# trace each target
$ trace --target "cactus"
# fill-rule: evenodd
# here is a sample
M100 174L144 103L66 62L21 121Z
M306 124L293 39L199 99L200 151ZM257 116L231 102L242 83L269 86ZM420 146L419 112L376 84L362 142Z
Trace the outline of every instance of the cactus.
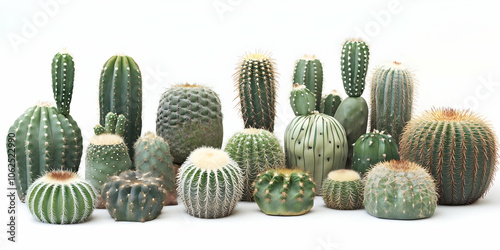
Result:
M322 113L329 115L333 117L342 101L342 99L338 92L334 89L332 92L322 97L319 112Z
M58 224L71 224L84 222L88 219L96 205L96 190L87 182L79 178L77 174L71 171L52 171L39 178L29 187L26 197L29 210L36 220L47 223Z
M303 85L300 85L296 83L293 88L290 95L290 104L295 115L298 116L311 114L315 109L315 97L313 93Z
M228 140L225 150L229 155L236 162L243 172L244 180L243 193L242 200L247 201L253 201L253 191L252 184L259 173L274 168L281 168L285 165L283 149L277 138L270 132L266 130L249 128L235 134Z
M268 54L262 53L253 53L244 55L241 61L238 65L238 70L234 75L234 81L239 93L239 99L240 109L244 123L244 128L252 128L265 129L273 133L276 113L276 94L277 84L274 61Z
M259 175L254 184L254 193L255 201L263 212L269 215L281 215L286 216L306 214L314 205L314 198L316 194L315 189L316 186L312 179L308 174L297 169L272 169Z
M220 218L230 215L233 211L237 203L242 198L244 178L240 169L235 161L231 159L227 153L221 150L207 147L200 147L192 152L188 158L180 168L178 176L178 195L185 207L188 214L200 218Z
M465 111L446 108L441 108L428 111L410 121L406 127L401 137L400 152L402 159L412 161L420 164L430 172L437 183L440 204L447 205L462 205L471 204L483 197L492 183L498 154L498 146L496 137L492 127L483 117L471 111Z
M354 159L352 169L361 173L362 174L366 173L369 170L370 166L374 165L382 161L399 160L400 158L398 151L398 147L396 142L392 136L384 133L384 131L380 132L376 129L374 132L365 134L359 138L356 142L354 146L353 159Z
M339 169L340 170L335 170L329 173L327 177L323 182L322 191L323 189L323 199L326 206L330 208L341 210L352 210L362 208L363 204L364 183L361 179L360 175L355 170Z
M158 217L163 207L163 203L166 196L166 191L162 187L161 178L154 176L153 173L144 173L138 169L137 171L129 170L115 176L110 177L103 187L101 193L105 206L112 218L118 221L130 221L143 222L152 220Z
M193 84L183 84L181 85L175 85L165 91L161 98L158 109L156 123L156 133L165 139L169 144L174 163L181 164L185 161L191 151L199 147L204 146L219 148L222 146L223 136L223 128L221 107L221 103L217 94L211 89L204 86Z
M294 71L294 84L298 84L303 85L312 92L315 98L314 106L314 110L319 110L320 108L322 95L323 81L323 70L321 62L313 56L304 56L303 58L297 61Z
M54 98L56 102L57 108L61 114L65 116L69 115L70 110L70 106L72 95L74 83L74 76L75 68L73 59L71 55L67 53L63 52L55 55L52 61L52 86Z
M124 55L115 55L106 61L101 72L99 91L100 123L105 124L106 115L110 112L124 115L126 119L124 126L124 141L128 147L129 155L133 157L133 146L135 142L141 134L142 124L142 81L140 69L136 63L131 57Z
M374 166L366 175L366 183L364 193L364 205L367 212L372 215L377 217L391 219L418 219L430 217L433 215L436 208L438 199L434 182L430 174L419 165L408 161L391 160L387 162L381 162Z
M176 169L173 164L168 143L161 137L157 136L151 132L147 132L146 134L138 139L135 145L135 150L134 165L136 169L145 173L150 171L154 176L162 178L162 187L166 192L166 196L163 205L177 205L176 180Z
M384 130L391 134L398 144L400 141L400 136L405 126L410 120L412 116L412 108L414 92L414 76L409 70L398 62L394 62L377 68L373 76L371 85L370 126L371 131L376 129L380 131Z

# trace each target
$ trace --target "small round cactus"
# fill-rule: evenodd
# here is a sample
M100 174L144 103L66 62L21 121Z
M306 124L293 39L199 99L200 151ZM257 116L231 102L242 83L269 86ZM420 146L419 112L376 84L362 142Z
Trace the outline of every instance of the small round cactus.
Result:
M300 85L296 82L290 94L290 104L294 113L296 116L307 115L311 114L315 109L315 95L308 89L307 89L305 85Z
M360 137L356 142L354 146L353 159L353 164L352 169L359 172L363 174L367 172L370 167L382 161L399 160L398 148L397 141L383 131L374 130L374 132L365 134Z
M361 179L360 175L354 170L341 169L332 171L328 174L327 178L323 181L323 185L322 189L324 202L327 207L340 210L352 210L362 208L363 202L364 183Z
M95 207L97 199L97 195L96 191L91 184L80 178L76 173L69 171L62 171L58 170L49 172L35 181L29 188L27 193L26 200L30 211L37 220L42 222L56 224L71 224L83 222L87 220Z

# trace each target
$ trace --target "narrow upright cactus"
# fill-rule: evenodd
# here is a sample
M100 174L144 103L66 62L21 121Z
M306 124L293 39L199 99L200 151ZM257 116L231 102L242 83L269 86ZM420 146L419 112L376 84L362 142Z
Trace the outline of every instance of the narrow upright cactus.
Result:
M293 88L290 94L290 104L294 113L296 116L313 114L312 113L315 109L315 97L313 93L304 86L306 85L300 85L296 83Z
M353 164L352 169L361 173L362 174L366 173L370 168L371 166L376 164L382 161L399 160L400 158L398 151L398 147L396 142L394 138L390 135L384 133L384 131L380 132L376 130L374 132L363 135L357 140L354 146L353 159Z
M314 106L315 106L314 110L319 110L320 108L322 95L323 83L323 70L321 62L313 56L306 56L301 59L297 61L294 71L294 76L293 83L296 84L303 85L308 89L314 94L315 98Z
M329 173L327 177L323 182L323 199L326 206L330 208L341 210L350 210L362 208L363 204L364 183L361 179L360 175L355 170L339 169L340 170L335 170Z
M73 59L71 55L67 53L63 52L64 53L57 53L54 57L52 61L52 86L54 98L59 112L65 116L69 115L70 110L70 106L72 95L74 83L74 76L75 68Z
M338 92L334 89L332 92L322 97L319 112L333 117L335 114L342 101L342 99Z

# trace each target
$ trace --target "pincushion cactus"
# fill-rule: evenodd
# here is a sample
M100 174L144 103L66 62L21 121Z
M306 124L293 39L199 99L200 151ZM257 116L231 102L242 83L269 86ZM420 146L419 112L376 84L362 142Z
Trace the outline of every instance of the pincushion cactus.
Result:
M376 164L381 161L400 160L397 143L392 136L384 133L384 131L380 132L376 130L374 132L363 135L357 140L354 146L354 150L353 157L354 159L352 169L359 172L363 174L367 172L371 166Z
M297 116L304 115L308 115L312 113L315 109L315 98L314 94L303 85L295 84L291 92L290 97L290 104L295 115Z
M327 178L323 181L323 185L322 189L324 202L327 207L340 210L350 210L362 208L363 206L364 183L361 179L360 175L354 170L341 169L332 171L328 174Z
M332 91L332 92L322 97L319 112L322 113L332 116L334 116L338 108L342 101L342 99L339 93L335 90Z
M301 59L297 61L295 66L293 83L305 86L312 93L315 98L313 110L319 110L321 102L323 85L323 70L321 62L313 56L306 56Z

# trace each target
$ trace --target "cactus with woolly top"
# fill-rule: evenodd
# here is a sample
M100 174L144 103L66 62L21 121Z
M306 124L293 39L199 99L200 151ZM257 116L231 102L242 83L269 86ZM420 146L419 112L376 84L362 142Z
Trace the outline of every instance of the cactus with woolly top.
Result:
M339 170L335 170L329 173L327 177L323 182L323 199L326 206L330 208L341 210L352 210L362 208L363 206L364 183L358 173L354 170L340 169Z
M181 164L185 161L191 151L199 147L204 146L219 148L222 146L223 138L223 127L221 105L219 97L211 88L195 84L182 84L180 85L175 85L165 91L162 96L158 107L156 123L156 133L165 139L169 144L174 163Z
M471 111L457 110L447 108L431 109L411 120L406 127L401 137L400 152L402 159L419 163L431 173L437 184L439 196L439 204L448 205L464 205L473 203L485 195L492 183L498 157L498 142L494 131L490 123L481 116Z
M353 164L352 169L361 173L362 174L366 173L370 167L382 161L399 160L400 158L398 151L398 146L396 141L391 135L383 133L385 132L383 131L380 132L376 130L374 132L363 135L357 140L354 146L353 159Z
M182 200L188 214L200 218L221 218L230 215L233 211L237 203L242 197L243 191L244 177L237 163L225 152L221 150L207 147L200 147L192 152L188 158L180 168L178 176L178 196Z
M36 220L47 223L58 224L69 224L80 223L86 221L94 210L96 203L96 198L97 194L95 189L86 181L81 179L75 172L69 171L59 171L54 171L48 172L43 176L37 179L29 188L26 196L26 200L29 210Z
M311 91L315 98L314 105L314 110L319 110L320 108L322 95L323 83L323 70L321 62L313 56L309 56L305 55L303 58L297 61L295 66L293 83L295 84L304 85L307 89Z
M290 104L294 113L297 116L313 114L311 113L315 110L315 97L313 93L308 89L307 89L305 85L300 85L296 83L293 88L290 94Z
M335 90L332 91L332 92L322 97L319 112L322 113L329 115L333 117L335 115L336 111L341 103L342 102L342 98L339 93Z
M272 169L258 175L254 184L254 195L255 201L261 210L268 215L279 215L284 216L301 215L310 211L314 204L314 198L316 194L316 185L309 175L301 170L297 169Z
M375 165L367 174L365 178L364 205L367 212L372 215L380 218L410 220L413 219L419 219L431 217L436 209L438 197L434 181L431 175L419 165L415 163L406 161L393 160L386 162L381 162Z
M229 155L238 165L241 169L243 173L244 179L243 193L242 200L247 201L253 201L253 190L252 185L257 175L270 169L278 168L282 168L285 163L283 150L278 139L270 132L266 130L249 128L237 133L231 137L226 145L225 150Z

